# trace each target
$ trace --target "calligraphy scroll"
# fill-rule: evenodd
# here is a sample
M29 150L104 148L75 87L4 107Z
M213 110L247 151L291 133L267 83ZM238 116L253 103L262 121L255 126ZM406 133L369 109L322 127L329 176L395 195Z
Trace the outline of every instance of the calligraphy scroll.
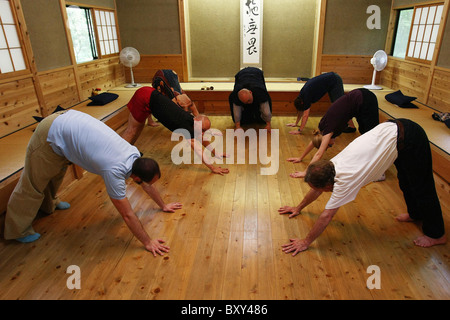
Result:
M241 68L249 66L262 67L262 29L263 25L262 21L263 13L263 0L241 0Z

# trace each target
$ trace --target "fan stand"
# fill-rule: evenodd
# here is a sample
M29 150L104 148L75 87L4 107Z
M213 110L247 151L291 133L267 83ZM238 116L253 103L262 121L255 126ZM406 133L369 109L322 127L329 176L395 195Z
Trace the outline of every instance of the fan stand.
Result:
M375 85L376 75L377 70L374 68L373 76L372 80L372 84L370 85L365 85L364 88L371 90L382 90L382 87L380 86Z
M141 87L141 85L140 84L136 84L134 81L134 77L132 68L130 65L131 79L131 84L126 85L125 88L134 88Z

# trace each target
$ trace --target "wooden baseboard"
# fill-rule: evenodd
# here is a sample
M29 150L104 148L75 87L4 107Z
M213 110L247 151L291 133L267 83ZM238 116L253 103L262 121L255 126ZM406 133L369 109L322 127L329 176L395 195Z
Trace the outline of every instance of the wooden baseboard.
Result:
M231 91L227 91L185 90L186 93L196 105L200 113L219 115L230 115L230 108L228 100ZM272 114L275 116L297 115L297 112L294 105L294 101L300 92L296 90L294 91L279 92L269 91L270 96L272 100ZM331 104L328 96L326 96L317 102L311 110L311 116L316 116L323 115Z

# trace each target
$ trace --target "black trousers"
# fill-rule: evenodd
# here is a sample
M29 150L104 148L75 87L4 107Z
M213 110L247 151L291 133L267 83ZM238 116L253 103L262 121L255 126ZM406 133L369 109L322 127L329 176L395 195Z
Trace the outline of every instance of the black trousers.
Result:
M413 121L406 119L397 119L396 121L398 128L398 141L397 145L398 153L398 157L394 163L398 172L399 185L403 193L406 202L408 213L412 219L422 221L422 229L425 235L431 238L437 239L443 236L445 232L443 217L439 199L436 192L435 184L432 167L432 159L430 145L428 138L423 128Z
M356 117L358 123L359 131L362 135L363 134L369 131L375 127L379 124L379 114L378 101L376 95L369 90L364 88L360 88L363 95L363 103L360 107L360 111Z

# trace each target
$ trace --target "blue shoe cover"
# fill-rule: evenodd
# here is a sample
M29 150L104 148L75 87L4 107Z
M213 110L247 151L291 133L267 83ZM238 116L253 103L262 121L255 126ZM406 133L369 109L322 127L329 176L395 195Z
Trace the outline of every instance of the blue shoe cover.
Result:
M35 233L24 237L15 239L16 240L23 243L28 243L33 242L39 239L40 238L40 234L39 233Z
M70 204L67 202L59 202L56 206L56 210L65 210L70 208Z

